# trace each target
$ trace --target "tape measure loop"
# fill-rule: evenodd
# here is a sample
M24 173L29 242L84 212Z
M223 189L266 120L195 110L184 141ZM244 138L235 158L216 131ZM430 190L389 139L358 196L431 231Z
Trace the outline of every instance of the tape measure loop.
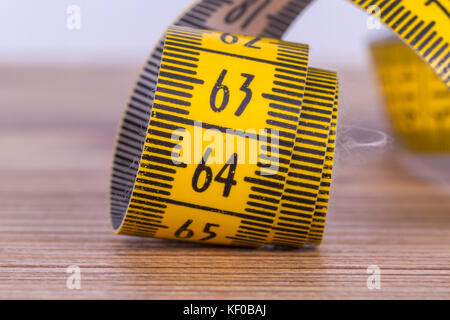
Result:
M338 112L338 83L336 73L308 67L309 46L278 40L310 0L198 0L175 21L155 48L144 67L132 92L119 129L113 162L110 199L112 226L117 233L201 242L256 247L269 243L299 247L307 243L318 244L322 241L331 187ZM391 28L411 46L434 71L446 85L450 85L450 67L448 6L436 1L420 2L412 0L367 2L352 0L362 8L377 12L377 17Z

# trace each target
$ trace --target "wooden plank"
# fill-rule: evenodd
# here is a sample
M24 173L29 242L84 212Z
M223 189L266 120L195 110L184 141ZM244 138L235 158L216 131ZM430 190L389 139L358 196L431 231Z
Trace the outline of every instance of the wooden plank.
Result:
M109 172L115 130L134 75L134 70L105 69L27 68L0 68L0 239L0 298L144 298L149 299L172 298L266 298L286 299L335 298L448 298L450 294L450 195L437 184L420 178L400 165L393 150L368 158L341 153L338 163L325 239L321 247L298 250L268 247L256 250L211 246L153 239L113 235L109 224L108 203ZM77 264L81 269L81 290L66 289L66 267ZM381 290L369 290L366 285L368 265L378 265L381 269ZM352 90L344 81L341 91ZM349 114L343 121L352 122Z

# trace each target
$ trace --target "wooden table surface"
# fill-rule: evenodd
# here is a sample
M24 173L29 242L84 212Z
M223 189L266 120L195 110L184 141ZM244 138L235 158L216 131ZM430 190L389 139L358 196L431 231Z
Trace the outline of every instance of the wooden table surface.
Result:
M296 250L283 248L264 248L256 250L200 245L164 240L112 235L107 204L111 156L116 127L137 69L32 68L2 67L0 74L0 298L89 298L133 298L144 299L179 298L227 299L236 298L302 299L319 298L426 298L450 298L450 196L439 184L424 180L400 164L392 148L368 157L351 152L338 160L325 240L321 247ZM367 110L371 107L367 95L353 95L361 84L360 79L342 83L343 100L348 104L345 110L364 108L354 104L365 104ZM77 264L81 269L81 290L66 289L66 267ZM381 270L381 290L369 290L366 286L368 265L377 265ZM358 119L372 120L369 109L353 119L344 111L344 123L357 123Z

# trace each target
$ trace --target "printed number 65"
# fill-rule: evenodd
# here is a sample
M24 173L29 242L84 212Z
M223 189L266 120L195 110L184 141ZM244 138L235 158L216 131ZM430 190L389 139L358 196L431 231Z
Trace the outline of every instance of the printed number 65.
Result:
M188 219L175 233L176 237L184 239L188 239L194 236L194 231L188 227L193 223L193 219ZM216 237L217 233L213 231L210 229L214 227L218 227L221 225L210 223L206 223L206 224L203 230L204 233L208 234L207 236L200 239L198 240L203 241L209 240Z

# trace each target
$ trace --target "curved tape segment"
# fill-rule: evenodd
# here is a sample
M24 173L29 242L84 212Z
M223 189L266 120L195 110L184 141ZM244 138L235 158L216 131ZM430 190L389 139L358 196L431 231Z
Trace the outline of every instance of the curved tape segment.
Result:
M337 78L335 73L308 67L308 46L277 41L310 0L201 0L196 2L177 19L164 37L154 49L142 71L132 93L119 129L114 157L111 187L111 213L113 228L119 233L213 243L256 246L266 243L301 246L306 242L318 243L322 240L330 188L337 119ZM449 85L448 8L438 1L404 1L353 1L365 10L377 5L379 17L416 50L448 86ZM202 146L205 142L220 141L226 144L227 138L244 139L246 155L236 146L224 151L221 162L215 148ZM257 143L256 160L251 163L249 149L252 141ZM197 141L200 134L201 147L185 141Z

